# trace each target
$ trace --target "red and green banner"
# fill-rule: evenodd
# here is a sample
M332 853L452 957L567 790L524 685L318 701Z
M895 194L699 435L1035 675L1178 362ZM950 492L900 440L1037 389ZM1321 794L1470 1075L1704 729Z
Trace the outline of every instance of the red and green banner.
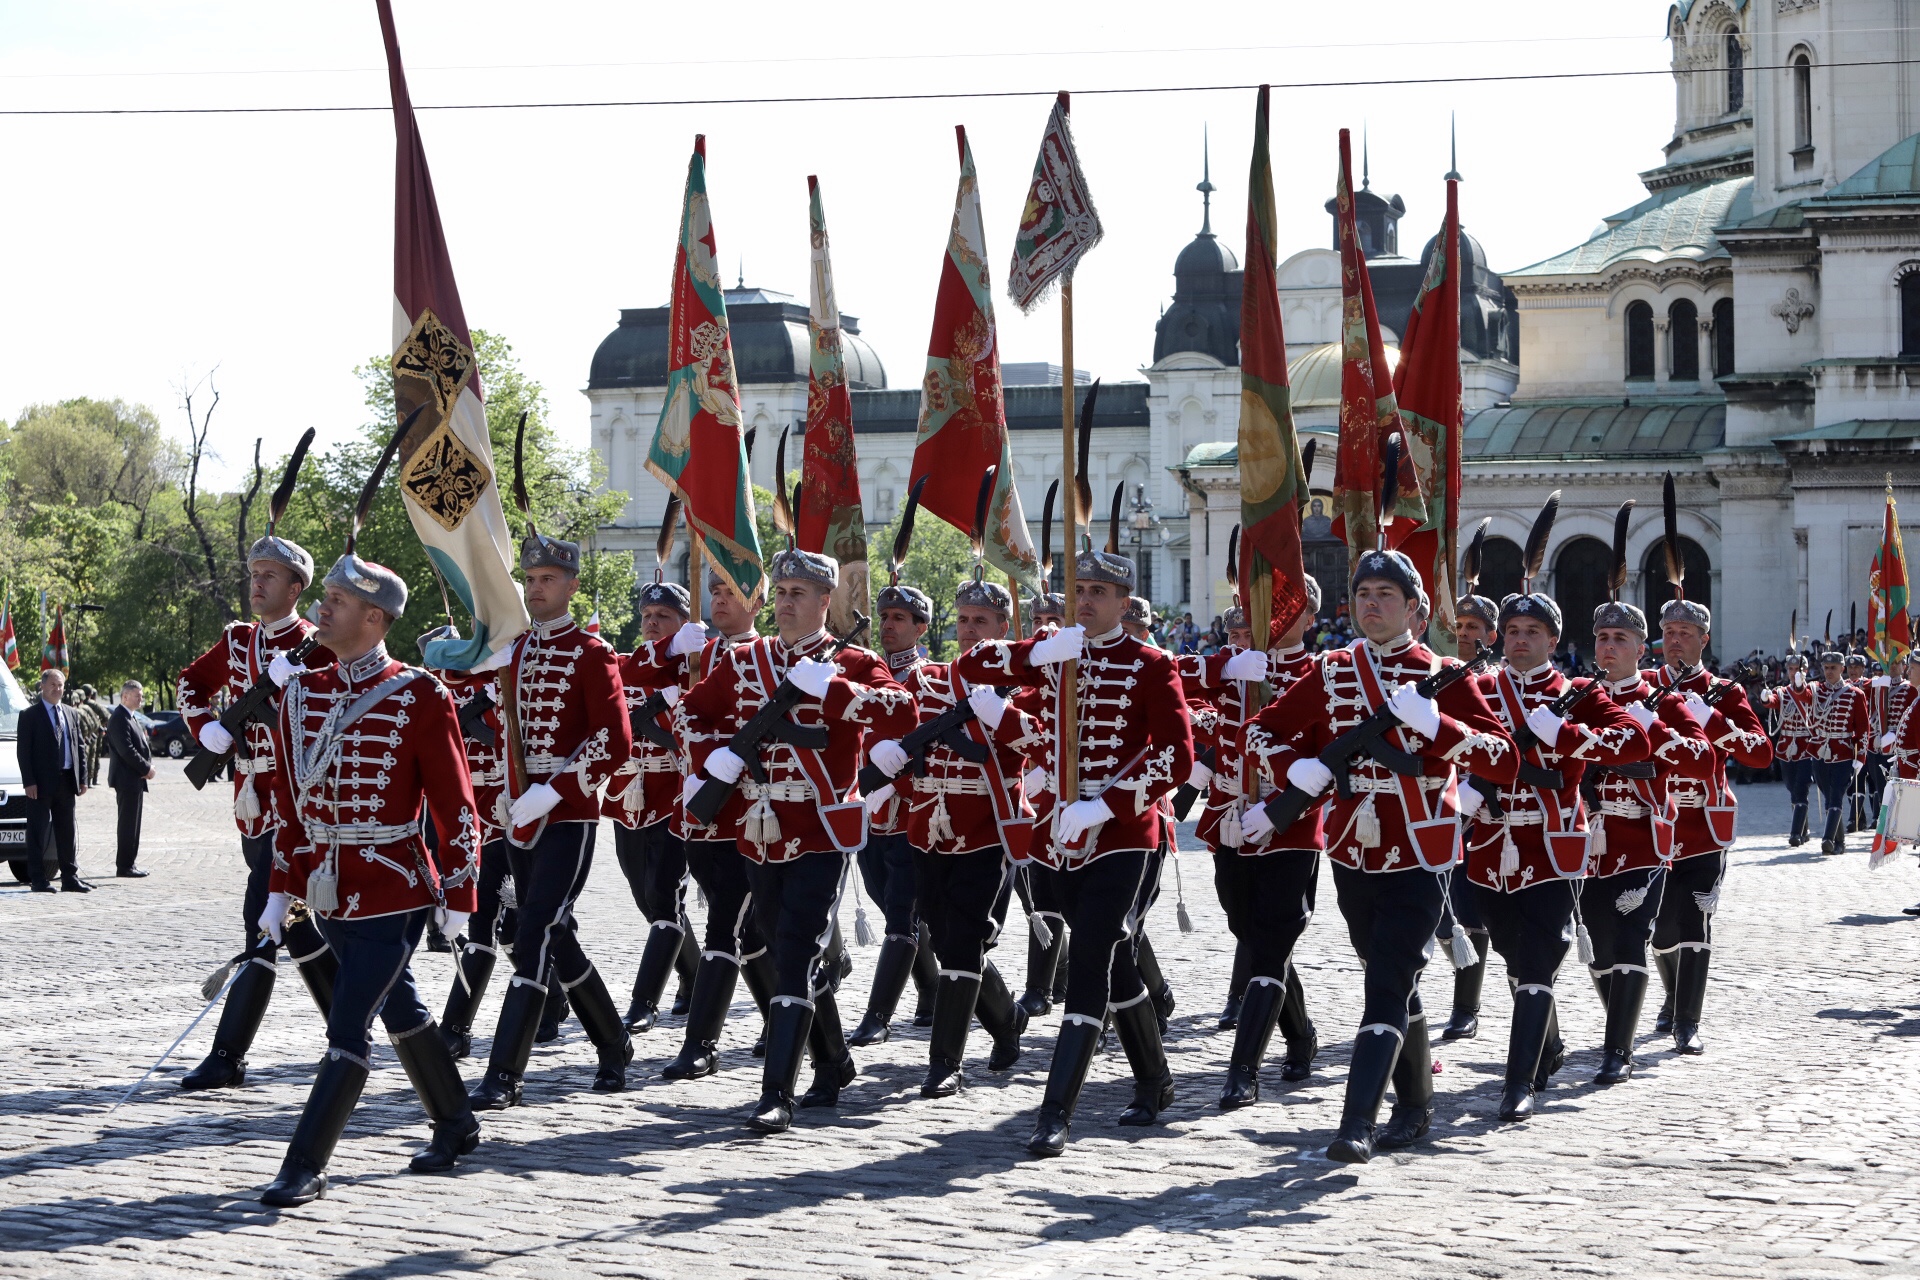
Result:
M41 664L41 671L56 669L65 674L69 669L69 652L64 623L64 605L55 605L53 625L46 632ZM43 613L44 609L44 596L43 592Z
M1045 129L1016 238L1008 281L1009 296L1025 312L1029 312L1042 300L1056 279L1070 279L1079 259L1102 239L1103 231L1080 165L1069 125L1070 97L1065 91L1059 93Z
M1241 595L1256 637L1290 625L1307 605L1300 513L1307 485L1291 410L1286 349L1277 291L1277 221L1269 143L1269 87L1263 84L1258 91L1254 144L1250 172L1241 321L1241 400L1237 444L1242 502L1240 555Z
M11 611L11 589L10 581L0 593L0 665L11 669L18 666L18 644Z
M1413 466L1427 516L1410 535L1395 542L1421 573L1434 609L1429 643L1440 653L1455 656L1453 625L1457 590L1453 578L1458 530L1458 505L1462 481L1461 440L1464 419L1459 355L1461 289L1458 252L1460 235L1456 180L1447 180L1446 216L1403 335L1400 361L1394 375L1394 391L1407 454Z
M829 241L817 176L809 176L811 268L809 327L810 353L807 411L803 440L800 498L795 513L797 546L803 550L831 555L840 565L839 584L835 591L829 621L836 633L845 634L852 624L852 614L870 615L867 551L850 396L845 373L841 326L830 265Z
M1913 646L1909 613L1909 583L1892 485L1888 480L1882 541L1873 558L1869 586L1869 643L1875 658L1889 667L1905 658Z
M727 316L705 183L704 135L699 135L690 159L671 285L667 393L645 465L681 498L689 531L704 549L707 563L745 599L752 599L762 582L764 563L757 528Z
M987 256L975 168L963 126L956 129L961 169L949 239L943 259L924 379L918 431L909 488L926 478L919 505L964 532L972 526L982 478L989 467L997 467L985 534L985 559L1033 593L1041 590L1038 564L1014 479L1006 422Z

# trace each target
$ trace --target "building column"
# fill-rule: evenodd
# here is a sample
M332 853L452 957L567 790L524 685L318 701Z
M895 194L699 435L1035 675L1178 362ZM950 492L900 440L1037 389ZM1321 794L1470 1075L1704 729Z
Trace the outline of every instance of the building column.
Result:
M1665 389L1670 382L1671 364L1669 349L1670 323L1665 314L1656 312L1653 321L1655 336L1655 386L1660 389Z

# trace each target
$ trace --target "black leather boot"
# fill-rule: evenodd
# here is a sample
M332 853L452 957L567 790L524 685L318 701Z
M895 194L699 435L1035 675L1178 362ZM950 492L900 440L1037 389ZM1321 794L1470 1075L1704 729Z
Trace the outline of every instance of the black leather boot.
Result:
M1704 1044L1699 1034L1699 1029L1708 977L1710 952L1702 947L1688 946L1678 951L1678 972L1673 1032L1676 1051L1682 1055L1695 1056L1704 1053Z
M1049 931L1049 943L1043 947L1030 924L1028 931L1028 956L1026 986L1018 1001L1031 1017L1041 1016L1051 1011L1053 1004L1054 977L1064 946L1064 929L1058 916L1047 915L1044 921Z
M476 1149L481 1127L472 1109L454 1059L438 1029L430 1021L414 1031L398 1037L390 1037L397 1055L434 1129L429 1146L410 1161L411 1170L418 1173L443 1172L452 1168L460 1157Z
M1594 1084L1604 1086L1616 1084L1629 1079L1634 1069L1633 1049L1637 1026L1648 984L1648 975L1645 971L1617 970L1610 975L1602 1065L1594 1080Z
M367 1080L368 1069L353 1060L330 1053L321 1064L276 1180L263 1191L260 1202L272 1207L296 1207L324 1195L328 1186L325 1169Z
M1429 1133L1434 1112L1430 1035L1424 1014L1411 1017L1392 1075L1395 1102L1386 1124L1378 1130L1373 1144L1377 1150L1396 1150L1411 1147Z
M1565 1044L1559 1029L1556 1001L1548 1020L1548 1030L1534 1078L1535 1094L1542 1094L1548 1089L1551 1078L1565 1065L1566 1053Z
M288 920L282 933L289 956L294 960L298 974L324 1020L329 1017L339 968L338 959L309 915L303 912Z
M470 1105L477 1110L500 1110L521 1104L522 1082L533 1047L533 1038L547 998L545 990L537 984L525 981L516 975L507 988L495 1033L487 1073L469 1094Z
M1161 1038L1158 1014L1150 997L1113 1010L1114 1026L1134 1076L1134 1096L1117 1121L1125 1127L1145 1127L1156 1123L1161 1112L1171 1105L1174 1099L1174 1084Z
M863 1047L887 1041L890 1037L890 1024L917 958L917 945L910 939L889 935L883 940L875 963L871 990L865 1014L848 1041L852 1047Z
M1232 1110L1249 1106L1259 1099L1259 1073L1271 1036L1287 998L1285 984L1263 975L1248 982L1240 1005L1234 1043L1226 1083L1218 1100L1221 1110Z
M245 1056L261 1024L272 994L277 972L271 942L263 949L256 949L244 963L243 970L227 992L211 1050L205 1059L191 1072L181 1078L179 1085L182 1090L195 1091L235 1086L245 1082Z
M1278 1025L1286 1046L1281 1075L1283 1080L1294 1082L1308 1079L1319 1048L1316 1029L1305 1009L1303 986L1296 967L1289 963L1284 998L1279 1012Z
M920 1090L922 1098L948 1097L961 1092L965 1086L963 1067L967 1037L981 995L982 980L973 976L948 973L942 975L935 1002L933 1022L929 1038L929 1070Z
M718 1070L720 1041L741 968L726 956L704 956L695 976L682 1046L677 1056L663 1067L661 1074L669 1080L689 1080L711 1075Z
M684 937L676 921L656 921L651 926L636 973L629 1006L621 1022L629 1032L647 1032L654 1027L667 980L682 950Z
M1066 1002L1069 984L1070 940L1063 925L1060 931L1061 935L1056 944L1058 948L1058 962L1055 969L1053 992L1053 1003L1061 1006Z
M1534 1113L1535 1080L1552 1022L1554 997L1550 991L1531 985L1516 991L1499 1119L1508 1121L1526 1120Z
M768 1048L763 1071L763 1094L746 1122L748 1127L762 1133L785 1132L791 1125L795 1103L794 1095L814 1011L799 1001L781 999L774 1002L770 1011L767 1030Z
M1175 997L1161 970L1150 939L1143 932L1136 951L1136 965L1156 1013L1159 1033L1164 1037L1175 1005Z
M569 989L569 998L585 1032L598 1052L598 1067L592 1088L600 1092L623 1091L626 1086L626 1070L634 1055L633 1043L620 1018L610 993L597 970L590 965L587 974Z
M1654 953L1653 960L1662 980L1664 995L1663 1004L1656 1016L1654 1031L1656 1035L1667 1035L1672 1031L1678 972L1677 952Z
M455 1060L464 1059L471 1054L471 1026L474 1014L484 995L496 962L496 951L492 948L462 940L456 948L456 975L439 1024L439 1032Z
M1045 1158L1062 1154L1075 1110L1095 1053L1101 1032L1101 1026L1082 1016L1067 1014L1062 1020L1034 1132L1028 1143L1029 1154Z
M1468 935L1479 960L1474 965L1454 971L1454 993L1449 1019L1441 1034L1443 1042L1477 1037L1478 1019L1490 945L1490 935L1480 931L1469 931Z
M1828 855L1844 853L1844 808L1827 809L1825 832L1822 844L1822 853Z
M917 995L913 1026L925 1028L932 1025L933 1009L939 982L938 966L929 934L924 924L917 928L917 948L911 972Z
M1401 1037L1386 1029L1363 1028L1354 1041L1339 1131L1326 1153L1328 1159L1343 1163L1367 1163L1373 1151L1375 1123L1401 1049Z
M554 969L550 965L543 980L547 989L547 996L535 1037L535 1043L540 1044L550 1043L559 1037L561 1027L570 1012L569 998Z
M1808 842L1810 838L1809 809L1808 803L1792 805L1792 818L1788 840L1789 847L1797 847Z
M671 1011L674 1016L685 1016L690 1008L692 987L701 955L701 949L692 932L690 922L684 914L680 918L682 934L682 945L675 957L675 969L678 979Z
M1251 962L1249 952L1244 943L1237 943L1228 996L1217 1023L1219 1030L1235 1030L1243 1011L1244 999L1251 977Z
M770 956L764 948L759 954L745 960L741 966L741 976L762 1016L762 1025L751 1052L754 1058L764 1058L767 1051L767 1023L770 1017L771 1002L776 984L775 970Z
M976 1009L981 1025L992 1038L993 1046L987 1065L989 1071L1000 1072L1010 1069L1022 1055L1020 1037L1028 1026L1029 1014L1015 1002L1001 974L989 959L985 964Z
M835 997L831 992L823 992L815 996L815 1005L809 1029L808 1046L814 1069L812 1084L799 1100L801 1109L836 1106L841 1089L852 1083L858 1074L857 1065L847 1045Z

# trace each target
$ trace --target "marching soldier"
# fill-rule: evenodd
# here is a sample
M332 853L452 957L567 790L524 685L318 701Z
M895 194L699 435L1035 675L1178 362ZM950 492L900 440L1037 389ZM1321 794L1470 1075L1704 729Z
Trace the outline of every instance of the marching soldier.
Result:
M530 523L520 558L531 625L499 655L507 768L504 817L515 896L514 971L504 998L486 1075L470 1094L475 1108L494 1110L520 1105L524 1077L552 979L559 981L599 1056L593 1089L606 1092L623 1090L633 1045L604 981L579 945L573 908L590 872L600 813L597 793L631 750L631 735L616 657L604 641L580 628L568 608L579 587L579 544L547 537Z
M1763 705L1776 709L1779 718L1775 739L1775 758L1780 762L1782 776L1788 790L1792 813L1788 844L1797 847L1810 841L1809 803L1814 774L1815 692L1807 679L1808 663L1805 654L1793 653L1785 660L1789 681L1788 685L1765 689L1761 696Z
M1443 943L1451 939L1455 923L1464 930L1475 955L1473 963L1455 967L1453 974L1453 996L1448 1020L1440 1035L1443 1042L1476 1037L1491 938L1479 912L1464 858L1452 868L1448 897L1437 935ZM1498 607L1492 599L1477 593L1486 531L1491 519L1483 519L1463 556L1461 579L1465 592L1456 602L1454 629L1457 652L1470 655L1498 643Z
M759 1132L781 1132L790 1127L803 1048L811 1050L816 1076L798 1106L831 1106L858 1072L843 1033L829 975L821 972L834 938L834 920L849 856L866 842L866 807L860 800L842 800L852 792L867 729L895 738L911 723L912 701L873 653L836 646L824 624L839 566L828 556L789 548L770 567L777 635L731 648L681 702L691 734L715 745L699 754L685 792L690 807L705 785L737 786L723 811L748 862L751 907L760 931L772 944L776 988L770 1010L762 1095L747 1123ZM770 736L761 749L765 781L744 777L748 761L728 744L765 708L779 708L775 699L789 683L799 698L782 722L803 729L825 729L824 750Z
M326 1165L368 1078L372 1056L371 1023L379 1016L434 1128L431 1143L410 1164L415 1172L445 1171L477 1145L480 1132L453 1059L414 983L410 963L430 915L438 915L444 933L457 934L474 907L480 836L453 698L429 673L391 659L384 638L406 606L407 588L397 573L356 556L353 537L327 576L318 615L320 637L338 657L335 666L293 674L286 687L273 744L284 767L271 774L272 804L284 821L276 832L273 871L258 927L278 939L294 899L302 901L339 961L327 1022L327 1048L280 1170L261 1201L276 1208L298 1205L326 1194ZM420 833L423 807L438 834L437 848L429 848Z
M1831 855L1844 853L1850 815L1850 799L1870 730L1865 694L1844 678L1844 655L1834 649L1821 654L1821 680L1811 689L1809 716L1812 728L1807 740L1813 755L1813 778L1823 800L1826 823L1821 853Z
M264 1018L275 983L278 940L269 940L257 923L266 904L279 816L268 802L279 760L269 726L257 720L247 724L238 742L216 716L212 701L222 694L229 703L243 698L264 676L282 688L300 667L286 657L314 633L314 625L295 615L299 599L313 579L314 559L303 547L276 534L311 437L310 431L298 446L270 503L269 529L249 550L249 605L260 621L231 623L212 647L181 672L177 703L187 727L204 749L218 755L233 752L234 811L247 877L242 909L246 946L244 969L229 990L209 1055L179 1082L184 1090L205 1090L243 1083L246 1054ZM282 936L298 971L324 1018L328 1012L337 963L321 933L302 912L288 920ZM303 661L307 669L318 669L334 661L324 646L314 648Z
M1351 1061L1340 1129L1327 1154L1335 1161L1364 1163L1375 1150L1410 1146L1429 1130L1432 1113L1431 1052L1418 984L1446 898L1450 868L1460 855L1456 776L1464 771L1505 784L1516 775L1513 743L1472 680L1461 674L1427 697L1415 682L1447 672L1447 664L1413 638L1410 630L1422 595L1416 571L1405 554L1378 549L1358 557L1348 591L1353 617L1363 636L1348 648L1333 650L1256 717L1270 778L1315 797L1327 791L1337 776L1318 756L1340 735L1383 712L1399 724L1387 735L1395 751L1413 757L1408 774L1396 773L1369 754L1345 760L1346 784L1326 812L1327 846L1339 904L1365 975L1365 1006ZM1266 807L1254 807L1242 822L1244 836L1264 840L1274 825ZM1375 1119L1390 1082L1398 1095L1390 1123L1375 1137Z
M1055 890L1055 878L1045 864L1029 859L1016 868L1016 883L1029 916L1027 979L1019 1002L1032 1018L1049 1013L1055 1003L1064 1001L1067 987L1067 929L1064 912ZM1057 592L1036 596L1029 607L1035 625L1031 638L1038 639L1057 631L1065 622L1064 596ZM1031 762L1023 781L1028 803L1036 809L1036 830L1046 821L1042 806L1050 813L1052 802L1047 768ZM1024 688L1015 693L1014 704L1036 720L1042 717L1046 694L1038 688ZM1050 562L1044 570L1050 576Z
M1133 561L1117 553L1115 518L1105 551L1085 550L1076 566L1076 624L1026 642L985 642L955 662L952 670L970 686L1021 684L1044 693L1042 757L1057 800L1043 816L1037 812L1032 855L1054 869L1055 888L1070 930L1067 1002L1029 1152L1042 1157L1062 1154L1074 1111L1109 1012L1135 1078L1134 1098L1118 1120L1123 1126L1151 1126L1174 1098L1156 1010L1132 954L1148 877L1164 837L1165 810L1161 802L1193 768L1192 735L1177 671L1170 656L1126 634L1120 623L1136 578ZM1061 797L1059 685L1063 662L1078 660L1077 739L1080 748L1078 796Z

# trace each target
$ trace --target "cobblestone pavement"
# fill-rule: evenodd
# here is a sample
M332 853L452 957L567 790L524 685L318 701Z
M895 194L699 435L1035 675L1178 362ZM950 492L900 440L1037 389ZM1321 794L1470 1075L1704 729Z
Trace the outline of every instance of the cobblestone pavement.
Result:
M671 1086L651 1071L678 1046L679 1019L640 1039L629 1093L591 1093L592 1052L576 1025L536 1056L523 1108L486 1117L485 1144L450 1177L407 1176L404 1162L426 1133L419 1107L387 1048L335 1158L330 1196L298 1212L266 1211L254 1198L276 1170L323 1041L310 1002L285 974L240 1090L186 1096L174 1084L207 1047L211 1017L131 1103L107 1110L199 1009L198 983L238 945L239 852L222 795L194 793L166 761L147 811L146 881L111 878L112 802L105 792L81 802L82 867L102 877L89 898L0 891L6 1051L0 1058L0 1273L21 1275L964 1276L982 1279L1161 1274L1249 1276L1530 1274L1811 1276L1920 1273L1920 923L1899 913L1920 891L1910 858L1869 876L1860 852L1838 860L1783 845L1785 806L1777 788L1745 788L1742 839L1723 897L1704 1058L1683 1059L1647 1036L1631 1083L1596 1092L1600 1007L1573 961L1563 976L1563 1025L1573 1053L1536 1119L1517 1127L1494 1120L1507 1017L1494 999L1480 1039L1442 1048L1433 1141L1355 1170L1320 1156L1336 1125L1360 981L1329 891L1303 945L1302 969L1325 1048L1311 1080L1287 1087L1269 1070L1264 1102L1231 1115L1215 1108L1230 1038L1213 1030L1232 954L1203 854L1183 859L1194 933L1176 931L1172 868L1150 929L1180 1001L1169 1042L1179 1099L1162 1126L1142 1132L1112 1124L1129 1091L1118 1051L1098 1059L1065 1158L1036 1163L1023 1155L1058 1016L1039 1019L1026 1058L1004 1077L984 1072L985 1036L974 1032L972 1088L953 1100L921 1101L925 1031L867 1050L837 1113L806 1112L790 1135L755 1139L738 1122L758 1090L744 997L717 1077ZM585 945L622 991L644 936L603 834L600 864L578 913ZM422 955L417 969L436 1006L452 973L448 956ZM873 951L858 949L843 1008L857 1017ZM1449 973L1436 965L1427 978L1428 1007L1446 1008ZM1024 944L1001 949L1011 981L1024 971Z

